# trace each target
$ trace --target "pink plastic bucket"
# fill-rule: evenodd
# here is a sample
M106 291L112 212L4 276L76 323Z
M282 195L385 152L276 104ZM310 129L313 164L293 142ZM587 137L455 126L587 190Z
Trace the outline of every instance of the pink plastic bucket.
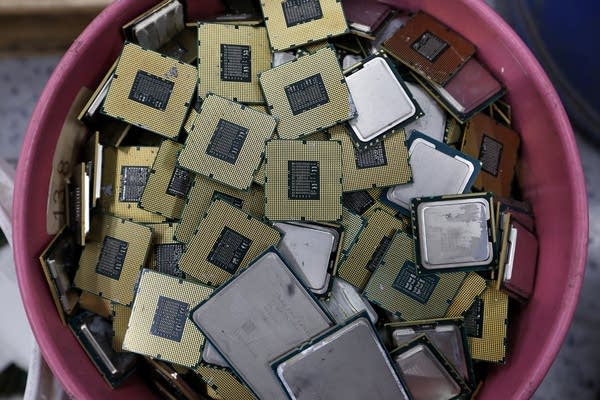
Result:
M582 282L586 257L588 230L586 190L577 148L569 121L552 85L534 57L508 25L481 0L457 0L450 2L435 0L389 0L400 8L421 9L433 15L476 44L479 57L507 87L516 127L522 134L523 182L524 196L533 204L540 243L538 272L535 293L527 307L512 316L508 365L491 368L481 394L484 399L524 399L532 395L554 360L570 325ZM19 285L29 320L44 357L67 391L78 399L153 397L148 389L137 376L115 391L109 390L69 330L61 324L39 265L38 256L51 239L45 230L46 197L54 148L68 109L81 87L95 88L120 51L122 44L120 26L158 1L146 0L122 0L114 3L95 19L74 43L56 68L40 98L29 125L18 166L14 196L13 239ZM213 15L221 10L217 0L187 0L189 20Z

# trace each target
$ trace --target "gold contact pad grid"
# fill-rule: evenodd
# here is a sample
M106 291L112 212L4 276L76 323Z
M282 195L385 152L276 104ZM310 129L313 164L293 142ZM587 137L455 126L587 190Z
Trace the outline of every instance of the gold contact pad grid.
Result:
M158 269L157 264L156 255L154 251L154 246L163 244L180 243L174 239L176 228L177 230L178 224L176 223L161 223L159 224L149 224L148 226L152 232L152 240L151 244L152 248L150 250L146 265L151 269L156 270Z
M269 40L273 51L283 51L294 47L298 47L308 43L347 33L349 30L344 14L341 1L337 0L318 0L306 1L290 0L284 1L262 0L261 4L266 26L269 36ZM283 6L286 2L300 4L305 3L318 3L323 17L290 26L286 23L286 19Z
M220 396L222 400L255 400L256 398L248 387L238 380L230 370L224 368L214 367L204 364L200 364L194 371L199 375L206 384L214 390Z
M184 303L188 306L188 311L193 309L212 294L213 289L209 287L159 273L145 268L142 273L122 349L192 368L196 367L201 359L201 350L205 339L202 334L188 317L186 312L184 325L179 342L175 340L152 333L158 306L161 298Z
M414 265L414 240L404 232L398 232L392 240L382 262L374 272L363 294L371 301L407 321L434 319L438 319L443 317L465 279L466 272L454 272L431 275L435 282L424 303L393 287L403 268L411 268L407 263L411 263L413 271L408 273L405 280L408 287L404 288L409 292L415 292L416 297L423 294L425 289L419 289L416 282L412 279L410 275L416 276L416 269ZM430 279L424 276L423 280Z
M446 313L445 317L450 318L459 318L466 312L467 312L472 305L474 301L486 288L486 280L474 272L469 272L463 284L450 307Z
M89 239L84 248L80 259L79 268L76 274L74 282L75 286L109 300L125 305L130 305L133 301L135 285L146 258L151 241L151 231L148 227L107 215L97 215L93 217ZM127 244L127 248L119 274L118 279L96 272L100 259L105 240L119 241Z
M125 43L117 67L103 106L103 112L110 116L138 126L169 138L174 138L178 136L185 121L192 97L197 84L197 69L193 66L145 49L133 43ZM160 94L161 98L158 107L156 102L151 106L132 99L132 88L135 92L135 84L140 78L140 72L145 75L148 80L155 82L160 81L165 90ZM141 92L138 97L149 99ZM144 87L143 82L138 86Z
M394 234L399 230L404 229L405 223L382 210L378 209L368 218L365 227L363 228L356 241L342 260L337 275L359 289L364 289L372 273L367 267L378 248L382 242L386 237L391 240Z
M294 61L286 63L260 74L260 83L271 113L274 117L278 119L277 132L281 139L297 139L327 128L354 117L356 112L350 107L351 99L349 91L335 52L332 48L328 47L313 54L301 57ZM286 89L298 84L304 80L316 77L320 79L329 100L324 100L318 105L294 115L294 111L286 93Z
M132 310L131 307L124 306L117 303L112 303L112 316L113 336L112 345L112 349L118 352L123 352L123 343L128 326Z
M341 223L344 229L344 238L342 246L342 253L345 254L348 252L357 239L359 235L366 223L366 220L362 217L358 215L343 207L342 212L342 216Z
M199 74L198 95L204 99L210 92L234 101L245 103L264 103L264 99L259 85L257 75L271 68L272 64L272 58L266 28L262 27L241 26L206 23L198 24L199 56L198 68ZM250 60L243 60L248 63L250 70L247 77L243 77L243 81L222 78L222 59L227 54L222 54L222 45L231 46L245 46L234 50L243 49L247 46L250 53Z
M177 166L177 157L179 153L183 148L183 145L169 140L164 140L159 148L140 201L139 206L146 210L163 216L170 219L179 219L187 196L187 192L178 193L169 190ZM191 182L194 178L194 174L187 171L177 170L177 176L182 176L181 174L187 175L187 179ZM181 178L185 180L185 175Z
M182 271L204 283L214 286L220 286L232 276L247 266L255 258L270 247L278 244L281 238L281 233L274 228L252 217L238 208L225 201L217 199L210 205L204 218L201 222L187 245L184 253L180 259L179 266ZM238 265L233 273L218 266L209 261L211 252L220 239L222 232L228 229L250 241L243 257L238 261Z
M499 363L504 362L506 354L507 322L508 314L508 295L502 291L498 290L489 285L480 297L483 303L483 315L482 338L467 336L471 355L474 359L483 361Z
M181 219L175 231L175 239L180 242L188 243L193 235L197 227L210 205L212 200L215 195L223 195L233 198L234 201L241 205L241 209L250 214L258 218L264 216L264 204L265 200L263 188L257 185L252 185L249 191L241 191L220 183L198 175L195 180L189 194L181 216Z
M179 166L241 190L247 190L250 186L264 154L265 143L273 134L276 124L276 120L270 116L240 104L215 95L209 95L203 103L202 108L191 133L188 137L184 148L179 155ZM244 131L246 136L240 145L237 153L232 153L233 148L223 150L223 146L215 146L216 151L211 154L212 141L220 140L214 136L232 127Z
M374 154L377 150L378 154L367 158L362 165L359 155L345 126L337 125L329 130L332 140L339 140L342 144L343 172L343 192L362 190L378 187L387 187L407 183L412 180L412 171L408 161L409 157L408 150L405 144L406 137L403 129L387 137L382 141L361 151ZM377 164L377 166L369 167L369 163Z
M272 140L267 143L266 150L266 176L265 193L266 197L265 216L271 220L301 220L324 221L336 221L341 218L342 210L341 200L342 184L341 143L337 141L312 141ZM290 167L290 162L310 163L318 166L318 179L314 182L318 184L318 197L313 199L289 199Z
M165 217L140 208L137 201L120 201L123 167L143 167L151 169L158 151L158 147L121 147L117 148L109 147L105 147L104 152L102 182L101 204L105 212L112 214L118 217L131 220L135 222L150 223L157 223L165 221Z

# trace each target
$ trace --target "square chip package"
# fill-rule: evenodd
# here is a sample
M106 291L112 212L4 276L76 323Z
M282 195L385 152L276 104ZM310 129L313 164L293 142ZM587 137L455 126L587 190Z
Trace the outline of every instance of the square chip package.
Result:
M341 2L337 0L288 0L280 1L262 0L261 5L272 51L282 51L331 37L341 35L349 31L343 10Z
M174 138L178 136L186 118L197 83L197 71L195 67L146 49L132 43L125 44L103 105L102 112L112 117L129 123L169 138Z
M179 277L185 277L179 267L179 261L185 249L185 244L174 240L174 236L178 224L170 222L169 223L153 224L148 225L152 231L152 241L150 254L147 265L152 269L168 275Z
M381 201L382 194L385 189L381 188L373 188L365 190L348 192L344 192L342 196L342 202L343 206L353 213L368 219L378 208L385 212L398 218L405 218L407 217L399 213L397 209L390 206ZM405 226L409 227L410 223L408 221Z
M376 324L378 320L378 315L368 300L362 296L358 289L353 286L342 279L334 276L329 297L325 300L321 300L321 304L332 316L336 323L342 324L353 317L361 313L366 312L371 323Z
M296 277L275 250L271 249L259 257L244 271L217 290L208 300L192 311L191 318L205 335L259 398L270 399L283 399L287 396L272 371L270 364L273 359L330 328L333 324L330 318ZM229 317L223 318L224 309Z
M419 275L415 264L414 253L414 241L407 233L399 232L392 237L387 251L374 271L363 293L368 300L386 310L407 321L443 318L465 279L466 273L462 272L455 272L440 274Z
M448 318L459 318L470 308L474 301L487 287L487 281L476 272L468 272L468 273L459 291L454 299L452 304L447 311L445 316Z
M112 323L113 331L112 346L113 350L119 352L123 352L123 343L125 335L127 330L132 309L131 307L126 306L116 303L111 303L112 315Z
M264 216L264 192L263 188L255 184L251 186L249 191L241 191L205 177L197 175L190 190L189 195L183 210L180 221L175 232L175 239L180 242L188 243L211 203L217 197L228 202L233 205L258 218Z
M152 233L148 227L108 215L95 215L92 220L92 228L89 239L84 248L80 258L79 267L75 276L74 286L123 305L130 305L134 297L134 288L138 278L139 272L143 266L150 246Z
M446 271L469 270L488 270L497 262L496 231L495 217L493 211L493 200L490 194L482 194L423 199L413 199L411 211L413 224L413 235L416 240L416 260L419 273Z
M407 344L393 351L391 355L397 366L401 375L404 379L408 388L415 399L456 399L465 398L470 394L471 390L450 363L445 359L443 355L425 335L421 335Z
M303 56L292 62L288 62L261 74L259 80L271 114L278 119L277 133L281 139L296 139L327 128L352 118L356 116L356 111L351 98L346 81L342 73L335 50L331 47L327 47L312 54ZM273 5L282 6L277 2L268 2Z
M457 33L451 30L434 18L422 12L418 12L388 40L384 42L383 47L390 54L422 76L441 85L445 85L463 66L476 52L475 46Z
M217 366L225 368L231 368L227 361L223 357L219 352L209 341L205 341L202 352L202 359L204 363L210 364L214 366Z
M102 210L118 217L131 220L135 222L152 223L164 222L165 217L143 209L138 206L142 196L158 151L158 147L107 147L104 151L101 202Z
M123 344L123 350L145 355L192 368L199 364L201 357L201 348L204 342L204 337L188 318L189 312L212 294L214 289L206 286L159 273L155 271L144 269L141 274L131 315Z
M407 399L411 398L373 327L365 316L360 316L345 324L333 328L318 338L313 339L299 350L295 350L274 362L273 369L287 393L290 399L304 400L321 399L336 400L373 398L374 394L381 399Z
M498 123L494 119L480 112L467 123L461 148L462 152L476 158L482 163L481 171L473 186L479 190L492 192L499 196L507 197L511 195L513 179L517 162L520 143L520 137L518 133L507 127Z
M281 233L269 225L248 215L237 207L223 200L217 199L212 203L188 244L179 262L180 269L187 274L207 284L214 286L219 286L232 276L244 268L256 257L270 247L279 244Z
M350 70L345 71L346 81L357 112L357 116L348 121L349 129L356 147L364 147L376 143L388 134L393 133L406 124L419 118L423 115L422 111L400 76L393 63L384 52L379 52L352 66Z
M407 138L410 138L413 131L417 131L426 135L439 142L443 143L446 125L446 114L442 108L438 105L437 101L433 98L419 85L408 82L404 82L424 113L422 117L404 126Z
M219 399L228 400L256 400L256 398L250 389L240 381L238 377L229 369L221 368L203 364L194 369L194 372L200 376L202 380L206 383L208 388L213 388Z
M407 228L403 220L398 219L382 210L378 209L368 219L366 225L361 231L356 241L347 254L342 258L338 271L338 276L358 288L363 290L371 275L378 266L386 253L396 231Z
M198 95L203 98L212 93L234 101L246 103L263 103L264 99L256 76L272 67L272 58L266 29L262 27L255 27L204 23L200 23L198 27L199 53L199 80Z
M383 199L403 213L409 215L410 203L413 198L431 196L461 194L469 191L479 173L481 166L480 162L474 158L460 152L419 132L414 131L408 142L409 154L409 160L412 170L413 182L408 184L395 186L386 190Z
M405 135L403 130L369 147L361 149L355 147L346 127L342 125L338 125L328 130L332 140L340 141L342 145L343 187L344 192L356 191L378 187L387 187L406 183L412 181L412 174L408 158L408 149L405 143Z
M336 221L341 218L342 208L341 202L342 190L342 147L340 142L334 141L310 141L272 140L266 144L266 178L265 191L266 195L265 216L271 220L293 220Z
M372 37L372 35L381 27L385 20L393 14L393 9L388 5L373 1L351 0L346 0L342 3L346 18L350 27L354 30Z
M270 139L275 129L276 121L273 117L255 110L251 108L215 95L209 95L204 101L199 115L182 151L179 156L179 165L185 168L241 190L248 190L263 158L265 142Z
M179 219L189 191L194 178L194 174L176 165L179 152L183 149L183 145L169 140L164 140L159 149L152 167L150 170L139 204L140 207L146 210L163 216L170 219Z

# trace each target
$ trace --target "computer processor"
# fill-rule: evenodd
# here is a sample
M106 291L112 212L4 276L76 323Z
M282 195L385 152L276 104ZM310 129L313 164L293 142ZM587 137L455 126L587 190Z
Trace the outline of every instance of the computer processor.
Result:
M476 52L475 46L457 33L453 31L431 16L422 12L418 12L388 40L384 42L383 48L391 55L425 78L433 81L440 85L445 85L463 66Z
M465 315L464 320L471 356L475 360L501 364L505 362L507 342L508 295L490 285L475 301L472 306Z
M74 235L64 226L42 253L39 258L49 289L62 322L66 324L65 314L69 315L73 312L78 301L78 293L72 286L72 282L77 266L77 261L81 252L80 248L77 244Z
M443 355L429 339L426 335L421 335L408 343L392 351L391 356L395 362L413 397L417 399L462 399L470 395L471 391L469 387L452 365L445 359Z
M277 247L289 265L306 286L310 290L317 295L323 295L328 291L333 270L336 263L336 257L340 240L340 234L336 229L310 224L301 224L290 222L275 222L272 226L282 232L283 236Z
M193 235L196 228L200 222L210 205L212 200L217 197L230 203L250 214L260 219L264 214L264 189L258 185L253 184L247 192L235 189L205 177L198 175L193 183L191 188L178 225L175 232L175 239L180 242L188 243Z
M464 381L472 384L475 380L472 363L470 357L467 339L462 319L439 319L437 320L430 320L407 322L393 322L386 324L386 327L391 334L391 338L394 346L399 347L404 346L423 334L427 337L440 353L453 367L461 376Z
M349 132L356 147L362 148L376 144L385 137L394 133L408 123L416 120L422 116L423 112L397 71L393 63L384 52L381 51L356 64L349 70L344 71L348 87L358 115L348 121Z
M281 139L297 139L327 128L354 117L356 113L348 88L347 84L340 67L335 50L331 47L327 47L316 52L299 58L295 61L286 63L262 73L259 79L270 113L278 120L277 132ZM281 3L272 3L277 7ZM289 0L282 4L291 3Z
M447 312L445 316L449 318L459 318L463 316L466 311L470 308L476 298L484 291L487 286L486 280L478 274L474 272L469 272L464 282Z
M341 253L343 255L347 254L350 249L356 241L360 233L366 224L366 219L344 207L342 209L342 217L340 222L344 228L344 236L342 244Z
M102 377L109 386L114 389L124 382L129 375L133 372L136 366L137 356L129 353L119 353L114 351L111 347L112 326L109 321L101 317L88 312L83 312L69 319L69 327L80 344Z
M152 241L150 253L148 260L148 264L149 268L171 276L180 277L184 277L183 273L179 268L179 261L185 249L185 244L175 240L174 237L178 224L170 222L169 223L153 224L148 225L152 231Z
M144 363L140 366L142 367L141 376L143 376L145 381L149 383L152 391L159 394L163 398L171 400L200 400L200 394L206 389L204 383L192 370L171 364L148 357L144 357Z
M421 133L414 131L407 143L409 150L409 162L411 166L413 177L412 183L392 187L387 190L383 199L406 215L410 212L411 199L421 197L467 193L470 189L480 171L480 162L476 159L456 150Z
M494 120L485 114L479 113L470 120L466 126L461 148L462 152L478 159L482 164L481 171L473 186L479 190L492 192L499 196L510 197L512 190L512 185L515 172L520 144L520 137L518 133Z
M395 209L379 200L384 189L380 188L370 188L372 189L349 192L344 192L342 195L342 201L343 207L347 208L350 211L365 218L369 218L377 209L381 209L391 215L401 218L406 218ZM410 222L407 221L406 228L409 229Z
M350 28L372 38L373 36L389 17L393 15L393 9L388 5L376 2L366 2L358 0L347 0L342 3L347 21Z
M205 341L202 351L202 359L203 363L209 364L213 366L216 366L224 368L231 368L229 364L223 357L220 353L209 341Z
M180 1L176 0L165 0L128 22L123 27L123 33L128 40L138 43L141 47L153 50L157 50L169 41L179 32L185 28L184 11L184 7Z
M195 174L178 166L177 159L179 152L183 149L183 145L169 140L164 140L158 150L152 167L149 171L142 195L139 202L139 206L146 210L160 215L170 219L179 219L181 215L189 191L193 181L195 178Z
M123 343L128 326L131 315L132 309L131 307L126 306L116 303L112 303L111 307L112 309L112 328L113 332L112 345L112 349L117 352L123 352Z
M90 215L91 203L90 199L91 193L92 178L88 169L86 163L78 163L73 169L72 173L67 182L68 199L67 200L67 223L70 229L74 234L78 245L85 245L86 237L90 230Z
M74 281L75 286L123 305L131 305L134 295L134 287L137 281L140 270L143 266L151 243L151 231L148 227L105 214L106 215L95 215L92 220L92 228L88 239L81 255L77 272Z
M386 187L410 182L412 178L411 170L408 159L408 149L405 144L405 135L403 129L371 146L361 149L356 148L353 144L346 127L342 125L337 125L329 130L331 139L342 142L343 191L348 192L369 189L375 187Z
M100 136L99 132L94 132L86 145L85 151L86 167L90 174L90 181L89 200L91 208L95 207L97 202L101 195L101 187L102 179L101 181L103 154L103 146L100 142Z
M463 127L456 119L452 118L448 118L446 121L446 125L444 133L444 137L443 142L451 146L456 148L460 147L462 142L463 132Z
M387 251L380 260L364 289L363 295L371 302L407 321L443 318L458 292L466 277L466 272L451 272L440 274L434 274L420 275L415 264L413 238L401 231L390 237Z
M204 341L204 337L188 318L189 311L208 298L213 292L213 288L147 269L143 269L140 278L127 331L123 343L123 349L132 352L145 355L191 368L197 367L201 359L201 348Z
M337 277L333 277L330 293L328 299L322 299L321 303L325 309L329 312L337 324L342 324L351 318L365 311L371 323L376 324L378 320L378 315L367 299L363 297L359 291L353 286L344 280Z
M410 138L413 131L417 131L426 135L439 142L443 142L446 125L446 113L430 95L419 85L409 82L405 83L413 97L423 111L424 115L418 119L406 125L404 128L407 138Z
M198 95L203 99L210 93L218 95L234 101L246 103L263 103L264 101L257 76L272 67L272 58L266 28L258 27L204 23L200 23L198 27L199 55L199 78Z
M179 260L179 268L187 274L209 285L218 286L247 266L256 257L271 246L277 245L281 237L281 233L269 225L249 215L237 207L221 199L217 199L210 206L187 245L184 253Z
M449 196L425 199L413 199L411 213L413 224L413 235L416 240L416 262L418 273L465 270L488 270L496 263L498 257L496 243L496 225L493 210L493 199L490 193L478 193L473 195L455 196Z
M292 272L275 249L272 248L260 256L238 275L219 288L209 299L192 311L191 317L206 337L220 352L238 374L259 398L286 398L286 393L271 370L270 363L276 357L324 331L333 325L330 318ZM229 318L223 318L223 310L227 310Z
M341 2L336 0L286 0L281 2L262 0L261 5L272 51L282 51L309 43L344 34L349 31L343 10Z
M131 147L114 148L110 147L105 148L104 152L101 203L103 211L114 215L118 217L131 220L135 222L152 223L164 222L165 217L140 208L138 204L142 197L144 190L158 151L157 147Z
M82 290L78 300L78 305L80 309L88 311L100 316L106 319L110 319L112 317L112 313L113 303L109 300L97 295L84 290Z
M298 349L294 349L273 363L273 369L290 399L335 399L337 400L373 398L374 393L380 399L411 399L402 379L398 375L395 368L377 334L367 318L362 315L344 324L334 327L319 337L311 340Z
M200 376L209 387L216 391L217 395L223 400L255 400L256 398L250 389L236 377L234 373L229 369L214 367L201 363L194 371Z
M271 220L294 220L335 221L341 219L342 171L342 147L340 142L334 141L311 141L271 140L266 143L266 176L265 193L266 197L265 216Z
M371 217L367 219L366 225L359 235L357 240L347 253L342 257L338 270L338 276L361 290L364 289L373 272L377 269L388 249L396 232L405 228L404 222L392 216L381 210L376 210Z
M165 56L132 43L125 43L113 78L101 110L105 114L169 138L174 138L178 136L186 118L197 83L197 70L193 66Z
M264 154L265 141L271 138L277 122L273 117L240 104L215 95L210 95L203 101L201 110L193 129L186 141L185 147L181 152L178 159L179 166L241 190L248 190Z

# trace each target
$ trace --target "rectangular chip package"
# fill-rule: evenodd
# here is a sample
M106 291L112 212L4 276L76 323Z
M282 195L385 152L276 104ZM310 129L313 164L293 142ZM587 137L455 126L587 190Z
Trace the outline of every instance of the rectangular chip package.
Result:
M422 12L418 12L390 38L384 42L383 47L388 53L427 79L435 82L440 85L445 85L463 66L476 52L475 46L457 33L453 31L431 16Z
M217 199L212 203L186 247L184 254L180 257L179 268L185 273L211 286L219 286L232 276L244 268L257 256L270 247L278 244L282 233L258 219L252 217L233 205L221 199Z
M337 125L329 130L331 139L342 142L343 190L345 192L369 189L375 187L386 187L406 183L412 181L412 174L408 159L408 149L405 144L405 135L403 130L367 148L359 149L354 146L345 126Z
M197 71L195 67L146 49L132 43L125 43L117 67L101 111L107 115L169 138L174 138L178 136L185 121L197 83Z
M220 399L225 400L256 400L256 398L249 388L239 380L235 374L229 369L215 367L204 364L200 364L193 372L197 373L208 386L215 390Z
M365 226L360 233L357 240L347 253L341 259L338 271L338 276L360 289L364 289L371 275L379 265L389 247L394 235L396 231L405 229L405 222L396 218L381 210L376 210L368 219Z
M363 148L377 143L389 134L393 134L403 126L423 116L423 112L397 71L393 63L386 54L381 51L359 62L349 69L344 71L349 91L358 114L347 122L349 131L356 147Z
M205 177L197 175L195 180L192 184L187 200L182 213L180 221L175 232L175 237L177 241L187 243L193 235L196 228L209 207L213 199L217 197L228 202L250 214L259 218L264 215L264 190L259 186L255 184L251 186L249 191L241 191Z
M469 387L458 373L426 335L421 335L408 343L392 351L391 356L398 368L401 375L404 379L408 388L415 399L457 399L468 398L471 392Z
M341 35L349 31L343 10L341 2L337 0L289 0L279 1L261 0L262 9L272 51L282 51L331 37Z
M189 312L213 293L213 289L206 286L159 273L145 268L141 274L131 315L128 328L123 343L124 350L149 356L188 367L193 368L199 364L201 357L201 348L204 342L204 337L188 318Z
M147 264L149 268L171 276L184 277L183 273L179 268L179 261L185 249L185 244L174 240L174 236L178 224L170 222L169 223L153 224L146 225L152 230L152 242Z
M371 302L407 321L443 318L465 279L466 273L460 272L420 275L417 270L414 257L414 240L404 232L400 231L392 237L387 251L371 276L362 294Z
M191 172L182 168L177 165L177 157L179 153L183 148L183 145L169 140L164 140L159 148L152 167L149 171L148 177L139 202L139 206L146 210L163 216L170 219L179 219L189 191L195 175Z
M461 194L469 191L480 171L481 165L478 160L454 149L419 132L414 131L407 143L409 150L409 161L412 171L413 179L412 183L392 187L386 190L383 200L407 216L410 212L410 206L412 198L457 194Z
M498 254L496 243L496 226L492 195L485 193L479 193L468 195L413 199L411 211L413 226L413 235L416 241L416 263L419 273L466 270L488 270L497 262Z
M510 196L517 162L520 143L520 137L518 133L496 121L487 115L480 113L469 121L466 126L461 147L462 152L476 158L482 163L481 172L474 183L474 187L482 191L489 191L499 196Z
M114 215L118 217L131 220L135 222L152 223L164 222L165 217L143 209L137 206L141 199L159 148L155 147L135 147L105 147L103 166L101 203L103 211Z
M198 97L205 98L210 92L234 101L246 103L263 103L264 101L258 81L257 75L271 68L272 64L272 56L269 45L266 28L262 27L257 27L204 23L200 23L198 27L199 55L199 78Z
M281 139L297 139L327 128L355 117L356 113L348 87L340 67L335 50L331 47L327 47L312 54L303 56L292 62L286 63L262 73L259 79L270 113L278 120L277 133ZM280 6L280 2L268 2Z
M293 220L336 221L341 218L342 208L341 202L342 192L342 156L341 143L336 141L308 141L272 140L266 143L266 177L265 192L266 196L265 215L269 220Z
M191 318L205 335L215 346L238 374L259 398L270 399L286 399L286 393L271 370L271 360L330 328L333 324L330 318L296 277L274 249L270 249L259 257L247 268L220 288L206 301L192 311ZM223 311L227 310L228 318L223 318Z
M84 248L80 258L79 267L75 276L74 286L123 305L130 305L134 297L134 288L138 278L139 272L143 266L151 243L151 231L148 227L108 215L95 215L92 220L92 228L89 239Z
M185 147L181 152L178 159L179 166L241 190L248 190L263 158L265 143L272 136L277 122L272 116L257 111L251 108L215 95L210 95L203 101L201 110L193 129L186 141Z

